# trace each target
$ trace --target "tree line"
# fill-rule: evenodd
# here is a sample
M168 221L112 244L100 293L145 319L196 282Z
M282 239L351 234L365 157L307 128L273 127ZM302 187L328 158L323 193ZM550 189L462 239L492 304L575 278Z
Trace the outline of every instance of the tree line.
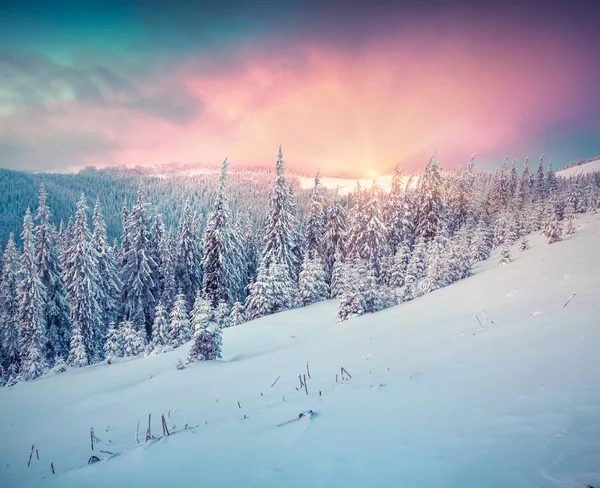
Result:
M166 225L159 206L149 204L145 185L139 185L133 204L122 203L120 238L109 244L107 226L99 199L91 211L85 194L81 194L74 214L56 229L44 183L40 185L35 214L26 209L18 249L14 234L10 234L2 259L0 282L0 361L3 383L34 379L50 370L63 371L66 366L80 367L118 357L166 351L192 340L187 362L216 359L221 356L221 329L265 316L331 298L339 299L337 319L342 321L407 301L469 276L475 263L488 258L494 248L501 247L500 265L510 262L510 247L518 241L520 251L528 249L527 235L540 229L551 243L574 231L574 213L598 210L600 173L564 178L556 177L551 162L545 170L542 156L535 172L529 169L527 159L521 172L507 161L494 173L475 171L473 157L466 168L442 173L434 154L420 176L407 176L396 166L390 191L384 191L375 180L369 188L358 186L346 197L324 190L318 172L305 206L304 218L299 218L294 184L287 179L283 155L280 147L263 218L251 219L243 209L256 203L250 197L233 211L229 201L228 162L224 160L206 219L200 218L189 200L182 206L178 226Z

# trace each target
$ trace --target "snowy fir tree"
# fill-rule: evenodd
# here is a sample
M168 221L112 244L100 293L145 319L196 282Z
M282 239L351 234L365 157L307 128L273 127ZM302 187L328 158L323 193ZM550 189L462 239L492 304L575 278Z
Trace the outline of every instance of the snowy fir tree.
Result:
M415 245L415 247L408 264L404 281L404 285L408 288L407 292L409 292L410 298L408 299L414 298L419 295L418 289L420 281L426 276L427 252L427 245L424 239L418 239Z
M562 223L558 219L556 214L554 202L550 202L547 206L545 219L543 225L542 231L543 235L547 238L547 242L550 244L560 241L562 238Z
M297 291L298 268L297 239L296 220L293 212L294 208L293 196L285 178L283 154L280 146L276 166L276 177L275 184L269 192L269 208L263 234L263 250L261 256L257 279L251 286L246 307L249 317L256 318L268 313L273 313L295 307L298 303ZM275 286L277 290L270 289Z
M121 322L119 325L120 333L122 337L123 351L123 356L127 357L130 356L136 356L144 352L145 346L145 331L137 327L130 321L126 320Z
M2 273L0 279L0 363L5 369L7 377L17 376L19 370L20 360L19 331L19 316L18 281L19 259L18 251L16 247L13 234L11 232L3 255L2 264Z
M192 307L197 291L201 288L202 280L202 253L201 244L197 235L194 230L194 222L190 207L190 202L186 201L179 224L176 241L176 247L174 259L174 281L184 294L186 298L188 308Z
M317 172L314 181L314 185L307 217L304 225L305 247L305 254L309 254L313 258L321 258L323 253L323 244L325 225L325 211L323 201L319 172Z
M572 203L568 203L565 209L564 215L564 219L566 222L565 235L572 235L575 231L575 209Z
M154 346L164 346L169 344L169 319L167 309L160 300L155 309L153 325L152 328L151 341Z
M70 333L67 302L61 274L60 261L60 252L56 230L50 221L51 213L47 203L47 193L43 184L39 188L38 200L39 204L35 219L37 223L35 230L35 258L39 276L46 293L44 303L44 313L46 325L46 336L45 353L47 361L51 366L56 355L66 356L68 352Z
M370 189L359 196L356 203L349 231L347 255L349 260L364 260L374 271L376 278L380 276L384 259L388 253L386 230L380 204L382 192L378 184L374 181Z
M194 332L192 340L192 345L189 352L187 362L188 364L200 360L214 360L222 358L221 352L222 340L221 328L216 323L210 323L205 327L197 328Z
M346 285L341 295L338 307L337 320L339 322L345 321L362 315L366 312L367 306L365 302L364 290L361 284L361 278L358 272L358 268L352 263L348 262L343 266L343 280Z
M333 267L331 272L330 289L330 298L339 298L344 290L345 283L344 278L344 274L345 262L343 258L341 250L336 251Z
M434 238L437 233L439 224L442 217L443 206L442 195L442 181L439 169L439 165L435 153L430 159L426 166L425 171L420 180L419 185L417 190L418 196L415 219L415 234L428 242Z
M35 379L44 373L47 367L46 350L47 340L46 309L46 290L40 278L35 253L36 240L33 230L33 220L28 207L25 215L21 237L23 247L18 274L20 282L18 287L19 307L18 317L19 323L19 336L20 358L21 362L20 373L25 380Z
M156 271L157 266L149 252L150 244L149 219L147 213L148 204L144 201L145 193L144 189L140 186L137 196L136 203L132 208L127 220L128 249L123 256L123 265L120 276L122 284L121 299L121 316L129 320L138 331L150 334L153 318L154 308L156 304L156 298L154 294L156 290L153 276L157 275Z
M87 207L85 197L83 193L77 205L77 209L73 223L71 245L67 252L68 266L62 271L70 307L70 319L72 331L69 353L67 360L68 364L74 366L85 366L101 359L103 352L103 346L105 326L102 322L102 311L98 300L100 295L100 278L96 253L91 244L91 237L87 222Z
M441 227L433 240L429 246L427 260L427 270L421 286L424 293L428 293L437 289L447 286L449 283L448 254L448 240L445 227Z
M409 207L404 195L403 184L403 173L400 167L396 165L392 179L392 185L383 210L383 214L387 233L387 239L391 255L395 255L401 246L408 246L412 245L413 234L411 216Z
M308 248L302 264L299 281L299 290L302 301L305 306L327 299L329 295L329 289L326 281L326 277L321 260L317 252L311 252Z
M230 326L233 327L240 325L246 322L246 319L244 307L242 303L236 300L232 307L230 319Z
M482 261L486 259L490 256L492 249L492 237L490 234L488 226L482 218L475 230L471 243L470 248L474 261Z
M243 257L237 240L226 194L226 183L228 163L226 159L222 165L220 181L212 211L208 218L203 237L203 257L201 262L203 275L202 290L205 298L211 302L212 306L216 306L221 300L231 304L237 299L244 277L241 272L243 268Z
M107 244L106 237L106 225L101 209L99 201L96 201L92 217L92 228L91 247L95 251L98 269L99 282L98 293L98 302L102 312L102 322L104 326L116 321L117 319L119 300L122 285L120 279L115 256L112 247Z
M104 345L104 354L106 359L110 361L112 358L123 357L124 355L124 346L122 330L120 326L117 326L114 322L110 324L108 329L106 339Z
M530 248L529 243L529 242L526 235L523 235L520 240L519 243L519 247L518 247L521 252L525 251Z
M222 299L217 305L214 311L214 321L218 327L223 328L228 328L230 325L230 308L228 304Z
M507 264L511 262L510 249L510 244L506 241L502 246L501 250L500 259L498 263L499 267L500 266Z
M204 298L201 293L198 293L194 302L194 305L190 315L192 331L208 327L210 323L214 324L217 323L216 316L216 312L213 308L210 301Z
M180 290L176 297L173 307L170 314L169 337L169 345L176 348L190 340L192 330L187 307L187 302L185 294Z
M397 249L391 264L389 285L396 287L400 287L404 286L407 269L411 254L408 244L402 243Z
M346 209L336 190L332 203L327 208L327 215L323 239L323 257L328 284L331 284L333 270L338 259L343 261L345 253L345 248L344 239L346 235L348 224L348 217Z

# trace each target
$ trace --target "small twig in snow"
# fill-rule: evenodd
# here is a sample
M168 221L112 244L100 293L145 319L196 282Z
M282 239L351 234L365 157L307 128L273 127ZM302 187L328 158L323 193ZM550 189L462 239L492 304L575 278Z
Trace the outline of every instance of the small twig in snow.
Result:
M28 466L29 467L31 462L32 456L35 449L35 445L32 445L32 446L29 457Z
M484 328L478 316L477 315L476 313L475 316L478 322L482 329Z
M272 383L271 387L275 387L274 386L278 381L280 378L280 377L279 375L273 383Z
M573 292L573 293L569 298L565 304L564 304L562 308L564 309L576 295L576 292Z

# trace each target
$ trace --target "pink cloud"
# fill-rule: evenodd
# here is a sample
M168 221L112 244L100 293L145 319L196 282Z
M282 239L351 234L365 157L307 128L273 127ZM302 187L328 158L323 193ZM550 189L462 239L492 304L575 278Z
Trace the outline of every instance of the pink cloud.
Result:
M548 37L525 43L520 39L507 39L500 46L484 39L479 43L448 39L426 29L416 34L382 36L352 52L326 48L308 43L280 48L251 45L236 53L234 68L224 62L220 68L203 69L203 62L182 63L141 84L150 96L165 89L186 91L186 95L202 101L203 110L182 124L122 105L109 106L75 100L55 103L33 121L31 110L18 110L2 125L17 130L27 127L28 138L42 138L53 132L67 133L74 128L85 133L100 134L115 147L111 150L85 156L80 165L151 164L168 162L213 163L228 156L234 164L272 164L277 145L283 143L286 159L296 167L357 174L388 169L397 161L411 168L420 168L436 148L444 165L464 165L472 152L487 154L510 147L527 148L535 134L548 124L571 120L583 109L581 93L591 89L585 75L583 57L556 38Z

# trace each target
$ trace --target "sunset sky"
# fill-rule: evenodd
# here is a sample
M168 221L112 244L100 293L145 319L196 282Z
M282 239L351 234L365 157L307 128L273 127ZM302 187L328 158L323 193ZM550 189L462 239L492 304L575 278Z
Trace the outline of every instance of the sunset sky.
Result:
M373 172L385 173L397 162L409 168L420 168L435 149L443 166L462 166L475 151L479 167L497 167L505 155L522 161L526 155L536 159L544 151L557 167L572 159L600 155L600 8L587 1L412 0L395 2L215 0L198 2L120 1L35 1L0 1L0 168L69 171L88 165L146 165L172 162L214 164L228 156L232 164L273 164L280 143L289 164L310 171L320 168L326 174L364 175Z

